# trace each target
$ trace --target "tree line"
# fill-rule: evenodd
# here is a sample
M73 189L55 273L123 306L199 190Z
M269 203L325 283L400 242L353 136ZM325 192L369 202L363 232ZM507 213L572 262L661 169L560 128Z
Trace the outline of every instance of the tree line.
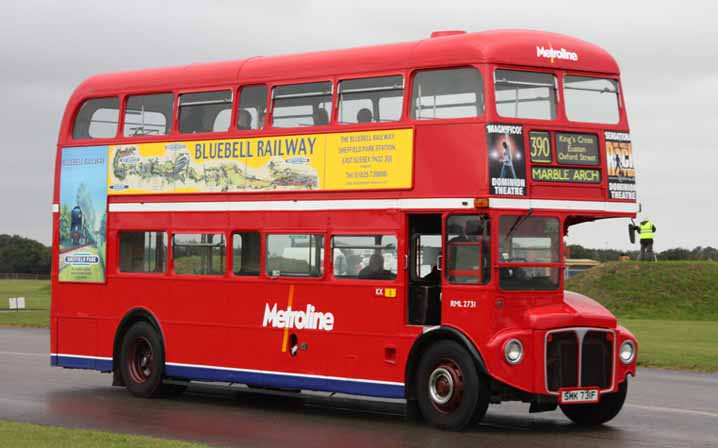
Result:
M592 259L598 261L614 261L619 260L621 256L627 256L635 260L639 254L639 250L631 251L621 251L614 249L597 249L585 248L580 245L569 245L566 252L567 258L582 259ZM674 248L655 253L659 260L693 260L697 261L704 260L709 260L718 261L718 249L709 246L705 247L698 246L691 250L683 248Z
M15 235L0 234L0 273L29 274L50 274L51 260L51 248L35 240Z

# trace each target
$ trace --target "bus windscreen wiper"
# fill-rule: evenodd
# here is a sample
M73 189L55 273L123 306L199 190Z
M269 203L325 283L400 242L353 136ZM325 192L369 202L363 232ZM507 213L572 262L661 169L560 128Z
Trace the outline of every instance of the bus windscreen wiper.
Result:
M528 211L526 215L522 215L518 217L509 230L504 240L508 240L512 234L518 227L521 223L531 216L533 212L533 208L529 208Z

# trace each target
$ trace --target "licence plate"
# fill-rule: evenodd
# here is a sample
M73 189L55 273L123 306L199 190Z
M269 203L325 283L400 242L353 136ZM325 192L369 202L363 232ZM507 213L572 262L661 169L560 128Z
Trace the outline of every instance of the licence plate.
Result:
M599 400L599 389L566 389L560 391L559 402L561 404L586 403L597 403Z

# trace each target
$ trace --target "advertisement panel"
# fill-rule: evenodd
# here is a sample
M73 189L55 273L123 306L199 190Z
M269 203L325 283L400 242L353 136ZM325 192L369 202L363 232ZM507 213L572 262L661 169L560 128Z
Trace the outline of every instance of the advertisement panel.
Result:
M249 192L311 190L407 189L412 187L413 149L413 129L399 129L393 130L203 141L164 143L151 143L109 146L110 164L107 183L109 195L134 194L155 194L209 192Z
M107 168L108 146L103 146L76 148L63 148L62 152L60 180L59 261L59 280L77 282L105 282L105 253L107 206Z
M516 195L521 196L526 195L526 177L523 132L522 125L492 124L486 124L487 136L490 194L495 195Z
M635 175L635 167L632 152L632 147L629 133L617 132L605 131L608 177L609 199L636 200Z

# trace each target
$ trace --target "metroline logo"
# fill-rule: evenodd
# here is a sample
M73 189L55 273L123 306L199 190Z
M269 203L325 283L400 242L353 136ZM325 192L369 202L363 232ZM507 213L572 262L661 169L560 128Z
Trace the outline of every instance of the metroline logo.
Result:
M541 57L550 59L553 64L555 59L564 60L578 61L578 54L574 52L569 51L564 48L557 50L553 48L550 43L548 48L541 46L536 46L537 53L537 57Z
M286 310L278 310L276 302L271 309L269 303L266 303L265 308L262 327L270 326L274 328L290 329L295 328L299 330L306 329L311 330L332 331L334 327L334 315L330 312L317 312L315 307L309 303L304 310L292 310L292 306L288 306Z

